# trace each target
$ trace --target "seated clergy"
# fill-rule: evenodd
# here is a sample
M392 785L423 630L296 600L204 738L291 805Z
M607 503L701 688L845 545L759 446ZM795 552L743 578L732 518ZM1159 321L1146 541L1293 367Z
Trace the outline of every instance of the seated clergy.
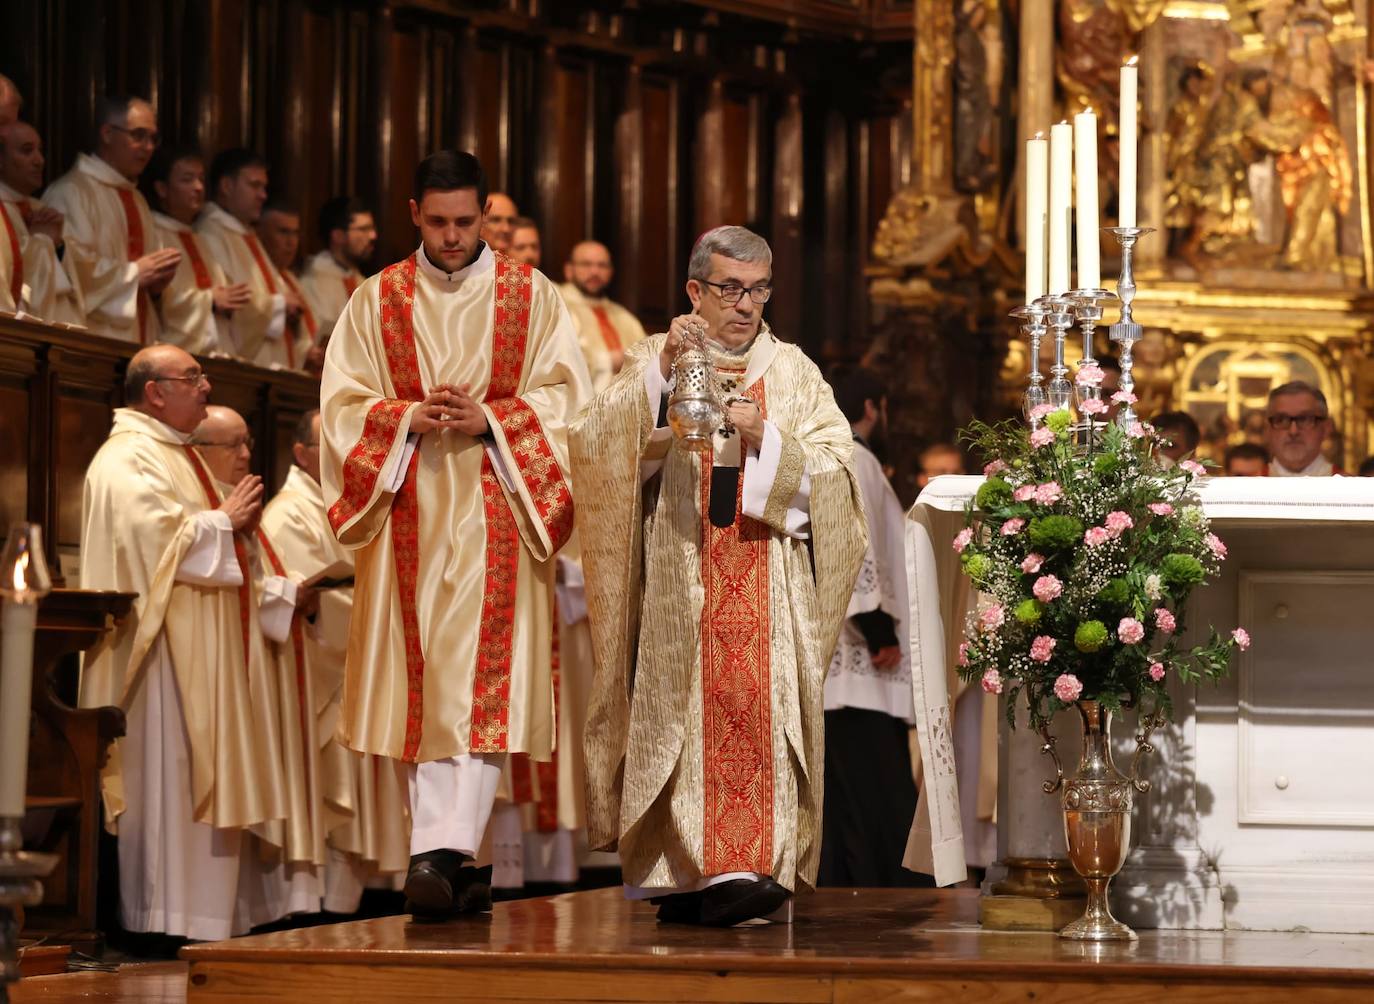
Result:
M158 302L163 328L163 340L197 354L235 354L229 323L235 311L249 304L249 289L245 283L230 284L216 261L212 259L192 228L205 203L205 167L200 153L191 148L159 152L143 176L143 188L155 210L153 216L163 244L183 250L182 259Z
M318 912L321 899L320 870L324 862L323 833L319 818L318 744L314 728L313 699L304 649L304 616L314 605L314 591L303 588L289 574L261 524L242 542L261 614L257 621L270 673L270 699L276 718L270 724L280 737L281 772L287 803L285 817L255 828L254 853L244 856L240 909L252 926L273 922L287 915ZM243 417L232 409L211 404L191 439L222 496L250 473L253 441Z
M390 759L350 751L335 735L339 719L353 598L353 555L339 543L330 526L320 481L320 414L312 409L296 425L292 447L294 462L279 493L265 507L262 526L289 575L306 581L326 577L318 585L318 612L302 628L302 648L312 691L316 739L319 749L319 812L325 836L324 910L339 913L356 912L364 885L406 872L409 856L405 779Z
M1278 477L1311 476L1328 476L1338 472L1322 452L1324 443L1331 431L1331 422L1326 397L1320 389L1303 381L1292 381L1270 390L1266 412L1265 444L1272 458L1268 475Z
M163 246L146 202L136 186L159 141L156 116L151 105L139 98L103 97L97 104L95 153L79 155L74 166L45 191L45 201L65 216L65 246L84 298L87 326L96 333L142 344L151 344L161 339L160 321L154 304L176 272L181 256L180 250Z
M1258 444L1246 442L1230 446L1224 453L1224 474L1228 476L1251 477L1261 477L1267 475L1269 456L1265 449Z
M219 153L212 162L209 177L210 202L195 223L195 234L232 283L246 283L250 291L249 302L235 311L229 325L237 356L261 366L299 370L309 347L309 335L288 327L288 321L300 316L302 304L299 296L287 287L263 248L255 228L267 198L268 170L262 158L246 149L232 149Z
M84 303L70 258L64 258L63 215L34 196L42 187L45 161L41 139L34 128L21 120L0 128L0 216L4 216L0 242L9 243L14 263L7 280L15 308L52 323L83 324L85 319Z
M519 216L513 222L510 256L517 261L537 268L541 265L542 252L540 231L537 224L531 217Z
M371 258L376 247L377 233L373 213L356 198L340 196L329 200L320 210L317 234L325 248L307 260L301 272L300 287L318 323L321 343L325 342L352 295L364 277L360 270Z
M190 435L205 415L210 386L195 359L178 347L159 345L139 351L128 364L124 392L126 407L116 410L112 429L87 470L83 498L80 581L83 588L137 593L133 615L86 656L79 698L84 707L119 706L126 714L127 732L113 747L101 780L108 828L117 833L121 914L126 930L219 940L247 930L248 918L238 907L241 862L249 844L243 831L283 818L287 807L271 664L263 647L245 543L261 519L261 479L246 475L221 497L208 468L190 444Z

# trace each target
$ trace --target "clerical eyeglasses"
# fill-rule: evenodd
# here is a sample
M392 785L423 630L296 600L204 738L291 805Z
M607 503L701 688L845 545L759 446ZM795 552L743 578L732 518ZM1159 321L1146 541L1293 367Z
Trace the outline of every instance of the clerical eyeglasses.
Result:
M227 442L198 441L194 444L201 447L213 447L233 450L237 450L245 447L251 452L255 446L255 441L251 435L245 437L237 438Z
M125 127L110 125L115 130L126 134L135 145L142 145L149 144L156 149L162 140L158 131L141 128L130 129Z
M196 385L203 383L208 383L208 378L204 372L198 372L194 374L181 376L156 376L152 378L155 381L184 382Z
M735 282L720 283L707 280L700 280L705 284L718 290L717 294L725 306L735 306L747 292L753 302L760 305L767 303L771 296L772 290L771 284L765 283L758 284L752 287L745 287Z
M1324 414L1303 413L1298 415L1276 414L1267 416L1266 420L1270 428L1281 431L1291 425L1305 431L1313 429L1320 423L1325 421L1328 416Z

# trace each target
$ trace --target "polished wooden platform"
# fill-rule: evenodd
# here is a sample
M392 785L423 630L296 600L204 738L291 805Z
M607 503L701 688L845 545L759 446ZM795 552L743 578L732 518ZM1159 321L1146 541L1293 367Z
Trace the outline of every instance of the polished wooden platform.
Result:
M971 891L889 890L827 890L798 900L795 924L711 930L657 924L651 907L626 902L617 888L499 904L492 916L418 925L403 917L344 923L193 946L182 951L190 963L189 1002L368 1002L663 1001L881 1004L952 999L1053 1002L1079 1000L1107 989L1113 1004L1159 999L1166 992L1172 1002L1303 999L1304 1004L1374 1000L1374 937L1236 932L1144 932L1134 946L1084 947L1047 934L984 932L976 924L977 894Z

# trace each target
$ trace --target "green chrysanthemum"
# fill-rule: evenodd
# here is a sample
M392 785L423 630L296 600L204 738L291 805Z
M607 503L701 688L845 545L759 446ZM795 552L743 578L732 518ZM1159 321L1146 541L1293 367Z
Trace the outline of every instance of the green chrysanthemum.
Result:
M1161 572L1167 584L1173 587L1188 588L1199 584L1206 578L1202 564L1193 555L1174 553L1165 556L1161 563Z
M1093 471L1099 477L1109 477L1116 473L1120 466L1120 462L1115 455L1108 453L1101 453L1093 459Z
M1074 644L1077 649L1085 653L1092 653L1101 649L1109 641L1109 634L1105 625L1100 620L1090 620L1077 625L1074 636Z
M1124 606L1130 601L1130 587L1126 579L1118 577L1109 581L1097 595L1098 600L1114 606Z
M993 568L993 561L987 556L982 554L968 553L963 556L961 560L965 572L976 585L982 586L986 581Z
M984 512L1010 505L1013 500L1013 491L1009 483L998 477L988 479L978 490L975 500L977 507Z
M1072 421L1071 416L1068 410L1062 408L1049 413L1044 419L1044 424L1057 433L1062 433L1068 428Z
M1018 603L1013 611L1015 619L1022 625L1033 626L1039 623L1042 615L1043 605L1035 599L1027 598Z
M1065 550L1076 546L1083 536L1083 526L1079 520L1071 516L1055 514L1036 518L1031 521L1027 532L1029 540L1036 549L1042 551Z

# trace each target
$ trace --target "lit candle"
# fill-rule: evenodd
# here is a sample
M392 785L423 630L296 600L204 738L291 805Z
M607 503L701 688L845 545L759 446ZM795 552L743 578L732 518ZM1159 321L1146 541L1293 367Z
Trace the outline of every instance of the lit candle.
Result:
M1135 227L1137 223L1136 203L1137 193L1137 161L1138 139L1137 109L1138 97L1138 57L1132 56L1120 70L1119 159L1119 215L1118 226L1123 227Z
M1050 144L1050 180L1048 222L1048 291L1050 295L1061 295L1069 290L1070 257L1069 236L1071 209L1071 195L1073 131L1069 123L1061 122L1052 126Z
M1074 121L1077 247L1077 289L1100 289L1100 252L1097 159L1097 118L1090 108L1076 115Z
M1046 293L1046 241L1048 178L1048 142L1043 133L1038 133L1026 142L1025 238L1026 248L1025 283L1025 300L1028 305Z
M0 653L0 817L16 818L24 816L33 665L33 643L39 599L48 591L49 581L42 553L40 532L37 527L21 524L12 530L0 564L0 593L4 598L0 611L0 632L4 633Z

